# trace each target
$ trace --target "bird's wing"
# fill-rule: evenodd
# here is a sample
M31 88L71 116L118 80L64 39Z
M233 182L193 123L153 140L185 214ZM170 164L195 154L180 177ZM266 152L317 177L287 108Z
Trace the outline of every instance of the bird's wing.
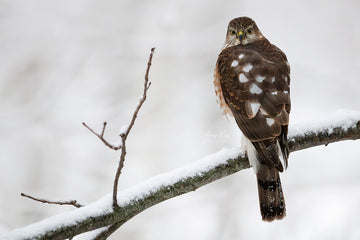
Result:
M263 46L259 45L257 50L253 43L251 48L239 45L225 49L220 54L217 63L217 69L224 101L231 110L238 125L246 137L253 142L279 137L282 131L282 126L288 126L290 107L290 94L289 81L290 83L289 68L286 58L282 57L278 49L269 44L266 47L266 51L262 51Z

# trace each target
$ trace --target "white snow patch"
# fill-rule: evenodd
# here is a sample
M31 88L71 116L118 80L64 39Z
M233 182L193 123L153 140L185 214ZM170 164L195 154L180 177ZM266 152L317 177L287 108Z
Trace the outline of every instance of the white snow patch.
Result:
M276 91L270 93L273 95L277 95L279 93Z
M238 58L241 59L245 56L243 55L245 54L241 53Z
M275 120L272 118L266 118L266 121L269 126L272 126L274 124Z
M238 65L238 61L237 60L233 60L232 64L231 62L231 67L236 67Z
M285 94L289 94L289 91L285 90L284 92Z
M256 115L260 107L260 103L250 103L250 104L252 111L253 114Z
M121 135L126 133L129 127L129 124L127 124L123 125L120 129L120 133L119 134Z
M341 127L345 130L351 127L354 127L360 119L360 111L357 111L341 109L329 114L325 118L319 119L313 119L307 122L296 123L290 123L289 128L289 135L288 133L289 138L293 137L297 135L305 134L310 132L317 131L320 129L326 129L330 131L337 127Z
M248 81L248 80L244 74L242 73L240 73L239 76L239 81L242 83L244 83Z
M243 71L246 72L248 72L254 67L249 63L247 64L243 67Z
M275 77L272 77L271 80L272 83L276 82L275 81Z
M258 75L257 75L255 79L256 79L257 82L263 82L266 78L266 77Z
M253 84L250 85L250 87L249 91L253 94L258 94L262 93L262 89L260 89L257 85L253 83Z
M104 231L108 229L108 227L105 227L101 228L88 232L78 235L73 238L73 240L86 240L93 239L99 234Z

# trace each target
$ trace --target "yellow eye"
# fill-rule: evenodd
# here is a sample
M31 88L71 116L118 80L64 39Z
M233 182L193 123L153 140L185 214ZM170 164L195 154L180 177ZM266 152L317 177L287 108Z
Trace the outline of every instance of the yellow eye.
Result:
M252 29L248 29L247 32L248 34L252 34L253 30L252 32Z
M234 35L236 34L236 31L235 30L231 30L231 34Z

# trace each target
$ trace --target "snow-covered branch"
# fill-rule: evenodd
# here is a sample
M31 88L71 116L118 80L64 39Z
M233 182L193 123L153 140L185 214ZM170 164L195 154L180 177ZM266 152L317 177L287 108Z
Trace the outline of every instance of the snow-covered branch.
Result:
M0 236L0 239L64 239L72 237L82 233L105 227L112 226L117 228L139 213L152 206L168 199L193 191L202 186L239 171L250 167L246 155L239 148L225 149L204 158L198 161L173 171L156 176L142 183L128 189L118 192L117 199L118 198L119 209L112 208L112 195L110 194L91 204L44 220L22 228L14 230L4 235ZM360 112L345 111L341 111L321 122L293 125L290 130L289 144L291 152L308 148L320 145L326 145L330 143L339 141L360 139ZM92 239L96 239L98 235L94 234Z

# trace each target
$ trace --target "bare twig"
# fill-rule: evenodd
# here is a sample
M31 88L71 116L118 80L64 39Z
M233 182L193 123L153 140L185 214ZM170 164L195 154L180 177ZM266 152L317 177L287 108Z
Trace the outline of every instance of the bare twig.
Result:
M122 140L120 161L117 169L114 181L113 192L113 206L114 210L119 208L117 200L117 195L118 183L122 168L123 168L125 159L126 151L126 141L127 137L131 130L134 124L137 117L137 115L141 107L145 101L146 99L147 90L148 90L151 84L148 77L149 75L149 71L151 66L153 54L154 54L155 48L152 48L151 51L147 65L145 76L144 86L142 98L140 100L134 112L130 123L126 130L120 134L121 140Z
M101 133L101 134L96 133L93 129L88 126L85 122L82 122L83 126L84 126L88 129L102 141L105 145L111 149L116 150L116 151L120 149L121 149L122 146L120 145L117 146L108 142L104 137L105 130L107 123L108 122L104 122L103 125L103 127Z
M149 72L151 66L153 54L155 50L155 48L152 48L151 51L147 65L147 69L146 71L144 84L143 95L138 104L133 114L131 122L130 122L129 126L123 135L125 135L125 137L127 137L133 126L137 117L137 115L141 107L145 101L146 99L146 94L151 84L151 83L148 78Z
M82 207L84 206L80 204L76 201L78 200L62 201L53 201L37 198L31 196L23 193L21 193L21 196L26 197L33 200L40 202L49 204L66 205L72 205L78 208Z

